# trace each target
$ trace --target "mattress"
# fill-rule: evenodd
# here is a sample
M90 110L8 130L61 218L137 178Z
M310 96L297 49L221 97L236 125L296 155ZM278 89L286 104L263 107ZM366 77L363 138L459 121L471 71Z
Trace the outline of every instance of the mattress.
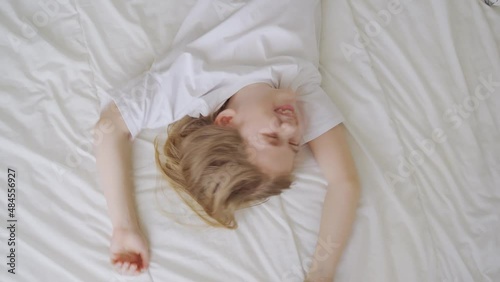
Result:
M142 131L134 143L134 175L139 216L151 247L151 265L147 272L135 277L122 276L113 270L108 255L111 226L103 193L98 185L93 151L94 127L100 112L99 91L119 85L148 69L155 57L166 53L194 1L149 1L43 0L39 1L4 1L0 3L0 90L2 101L0 108L1 181L4 193L0 198L1 211L0 253L3 258L0 281L302 281L310 266L319 228L319 222L326 183L308 147L301 151L293 188L263 204L237 212L238 230L225 230L206 226L184 205L161 177L155 167L153 139L158 136L165 138L163 129ZM323 77L323 87L342 112L362 184L362 195L353 232L334 281L500 281L500 9L477 0L438 1L382 0L365 1L323 0L320 71ZM222 13L244 1L220 1L212 2Z

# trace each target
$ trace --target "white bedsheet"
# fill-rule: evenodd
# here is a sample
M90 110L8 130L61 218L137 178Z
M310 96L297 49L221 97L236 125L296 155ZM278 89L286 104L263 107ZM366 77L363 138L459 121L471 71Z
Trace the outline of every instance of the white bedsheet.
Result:
M8 237L12 235L4 227L0 233L1 281L303 281L316 241L325 183L309 151L304 149L293 188L281 196L238 214L239 230L231 231L205 227L178 199L170 189L166 196L155 195L155 188L167 186L155 170L152 139L159 131L145 131L137 138L134 149L134 159L138 209L152 249L151 268L143 275L130 279L114 273L108 260L108 250L111 228L104 197L97 183L91 131L99 116L98 90L120 84L148 68L155 56L167 51L193 1L123 1L44 0L38 1L3 1L0 5L0 90L2 101L0 105L1 186L7 188L7 167L16 169L16 275L7 273ZM475 0L439 1L401 1L401 5L382 0L368 1L324 0L321 68L325 88L344 114L362 183L363 193L354 232L338 271L336 281L500 281L500 97L500 11ZM7 193L2 188L0 222L7 224ZM214 1L222 14L242 1ZM172 216L164 216L159 210L160 203ZM175 221L199 226L186 226Z

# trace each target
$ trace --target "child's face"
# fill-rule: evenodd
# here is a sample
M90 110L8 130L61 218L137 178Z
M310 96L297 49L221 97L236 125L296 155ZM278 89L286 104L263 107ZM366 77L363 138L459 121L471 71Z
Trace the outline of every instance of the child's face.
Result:
M222 123L220 118L226 117L225 121L236 127L247 142L252 162L258 166L265 172L273 176L288 174L292 172L296 155L302 138L303 128L302 113L295 93L286 89L276 89L266 84L260 83L247 86L234 95L229 102L226 110L220 113L216 122Z

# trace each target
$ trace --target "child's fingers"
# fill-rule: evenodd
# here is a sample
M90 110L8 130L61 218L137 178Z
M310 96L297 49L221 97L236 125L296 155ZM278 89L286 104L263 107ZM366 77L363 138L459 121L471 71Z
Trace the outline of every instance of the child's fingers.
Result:
M116 262L121 262L132 261L136 260L136 259L138 255L129 253L119 253L121 254L116 254L111 258L111 262L114 264L118 263Z
M140 255L142 262L142 269L147 269L149 266L149 255L147 251L148 250L142 250L140 251Z
M124 262L122 266L122 269L125 274L127 272L130 265L130 262L126 261L128 262Z
M114 254L112 256L111 261L116 271L123 275L137 275L144 271L148 267L149 263L149 256L147 251L142 251L138 253L130 253L130 252Z
M115 263L113 268L114 268L115 271L121 274L122 272L122 267L123 263L122 262L119 262Z
M115 265L113 268L116 272L122 275L125 275L136 276L142 273L143 271L144 270L140 270L137 264L133 263L128 266L125 264L124 264L120 266Z
M128 274L135 276L139 275L143 272L141 271L140 270L139 265L134 263L135 264L132 264L130 268L130 273Z
M117 264L115 263L119 262L127 261L127 255L125 254L120 253L118 254L113 254L111 258L111 262L114 264Z
M135 272L134 268L135 264L134 263L130 263L129 267L127 268L126 273L127 275L131 275Z
M136 275L138 274L137 269L137 264L134 263L132 264L131 265L128 272L129 275Z

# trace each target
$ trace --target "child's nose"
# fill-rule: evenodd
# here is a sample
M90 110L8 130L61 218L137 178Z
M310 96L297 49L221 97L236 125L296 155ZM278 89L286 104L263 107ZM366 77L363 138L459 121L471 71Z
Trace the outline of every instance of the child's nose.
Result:
M279 117L274 117L271 122L270 126L271 130L276 131L280 136L280 137L288 139L292 137L297 133L298 127L297 123L294 118L289 118L281 116Z
M282 122L280 126L280 134L281 134L283 138L288 139L292 138L296 133L297 131L297 127L295 123Z

